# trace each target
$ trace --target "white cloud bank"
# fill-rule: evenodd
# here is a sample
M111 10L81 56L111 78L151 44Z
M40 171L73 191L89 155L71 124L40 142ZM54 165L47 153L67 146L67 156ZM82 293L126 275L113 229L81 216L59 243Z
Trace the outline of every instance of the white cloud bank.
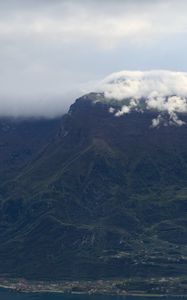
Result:
M127 98L130 99L129 103L122 105L121 109L113 112L116 116L120 116L129 113L133 110L140 110L140 101L144 100L144 105L146 110L153 110L159 113L158 117L152 121L152 126L156 127L162 124L166 126L169 125L176 125L180 126L185 123L179 119L178 114L183 113L187 113L187 73L181 72L175 72L160 70L154 70L152 71L123 71L116 73L114 73L105 78L100 84L100 90L104 92L105 98L114 99L121 101ZM168 116L167 121L163 114Z

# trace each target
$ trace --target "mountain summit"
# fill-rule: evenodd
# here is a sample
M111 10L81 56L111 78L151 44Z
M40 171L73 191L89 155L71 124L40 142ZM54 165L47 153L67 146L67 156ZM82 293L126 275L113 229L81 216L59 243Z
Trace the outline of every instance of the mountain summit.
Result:
M157 117L152 120L152 126L155 127L163 125L165 126L172 125L180 126L185 124L177 115L179 114L187 114L187 73L158 70L155 70L153 71L146 71L142 72L138 71L123 71L112 74L104 79L100 84L100 90L103 92L104 100L113 103L118 102L118 111L111 105L110 112L115 114L115 116L119 116L127 114L134 110L139 112L150 111L154 111L158 113Z

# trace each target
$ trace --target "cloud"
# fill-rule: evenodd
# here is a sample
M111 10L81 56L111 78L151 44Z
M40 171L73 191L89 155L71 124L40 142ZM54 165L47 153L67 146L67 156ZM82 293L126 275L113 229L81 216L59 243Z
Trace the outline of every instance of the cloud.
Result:
M6 40L31 39L36 40L40 38L44 41L47 39L53 41L57 40L61 44L74 44L80 42L90 41L92 44L97 43L97 47L105 50L105 51L117 46L122 40L134 41L139 40L140 34L142 39L144 35L150 34L151 25L150 21L137 15L118 14L116 17L113 13L98 8L92 9L92 6L81 1L74 2L59 1L58 5L54 5L53 10L49 11L45 6L46 10L42 11L42 6L39 7L39 11L26 10L12 11L9 16L3 15L0 22L0 38Z
M115 113L115 116L119 116L130 113L131 108L126 105L123 105L122 108Z
M178 114L187 114L187 73L161 70L151 71L123 71L109 75L100 84L99 88L104 94L106 99L113 99L121 101L121 109L114 111L116 117L129 113L133 110L142 111L142 102L145 110L157 111L159 114L157 118L153 119L152 123L152 127L157 127L161 125L176 125L180 126L185 124L183 121L179 119ZM128 99L127 104L124 105L124 99ZM168 118L163 117L167 112Z
M53 118L61 116L68 111L70 105L77 97L82 95L81 90L77 89L66 93L62 95L54 94L50 95L46 94L38 96L34 96L22 95L18 97L16 96L6 96L0 95L0 117L27 118Z
M161 70L154 70L152 71L123 71L112 74L105 78L101 83L102 89L104 89L106 98L114 98L118 100L123 100L124 98L128 98L132 97L136 99L144 97L154 99L155 97L159 97L171 96L176 95L182 97L187 97L187 73L181 72L176 72ZM177 98L173 98L175 101L175 105L177 106L179 99ZM163 100L160 97L160 102ZM154 105L154 103L151 104Z
M176 126L180 126L185 125L185 122L179 119L176 113L173 112L167 115L165 114L159 114L156 118L155 117L152 121L151 127L154 128L162 126L171 126L169 125Z
M141 1L141 5L138 0L124 1L117 0L109 1L103 0L102 3L98 0L87 1L79 0L38 1L8 0L5 4L0 0L0 38L13 41L19 39L23 41L29 39L37 40L40 37L44 42L46 39L54 41L57 40L61 44L65 43L74 44L80 41L84 42L91 41L93 46L97 42L97 48L102 47L106 51L118 47L120 43L126 42L136 44L142 44L145 40L149 43L161 36L179 34L187 32L187 23L185 11L187 7L185 1L181 0L180 4L176 1L154 1L154 5L148 1Z

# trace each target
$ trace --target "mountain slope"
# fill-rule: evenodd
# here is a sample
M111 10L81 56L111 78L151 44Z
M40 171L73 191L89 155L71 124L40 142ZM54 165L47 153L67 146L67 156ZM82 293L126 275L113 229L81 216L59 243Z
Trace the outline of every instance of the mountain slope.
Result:
M5 180L5 178L10 179L10 177L14 177L27 163L36 157L39 153L50 141L54 136L59 127L60 122L61 122L59 118L50 120L44 119L33 119L35 118L26 119L14 118L16 119L8 118L0 118L0 158L1 162L0 167L0 176L1 182Z
M143 114L136 111L121 117L116 117L109 112L110 104L106 102L96 102L103 95L91 94L79 99L72 105L68 114L64 116L59 130L50 143L16 175L13 180L2 183L0 190L1 200L0 253L1 265L0 269L2 274L40 278L83 278L122 277L138 275L146 276L187 275L187 152L187 126L164 126L157 128L150 127L151 120L156 117L156 112L148 111ZM187 121L187 116L181 115L182 120Z

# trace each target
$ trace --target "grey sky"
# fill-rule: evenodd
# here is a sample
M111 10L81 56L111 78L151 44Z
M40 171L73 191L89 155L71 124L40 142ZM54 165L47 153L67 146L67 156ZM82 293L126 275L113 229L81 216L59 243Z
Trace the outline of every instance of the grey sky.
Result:
M164 69L186 71L187 67L186 55L187 51L187 1L178 0L128 0L49 0L0 0L0 114L27 115L55 115L66 109L73 98L87 91L88 87L92 87L92 82L99 80L113 72L123 70L137 70Z

